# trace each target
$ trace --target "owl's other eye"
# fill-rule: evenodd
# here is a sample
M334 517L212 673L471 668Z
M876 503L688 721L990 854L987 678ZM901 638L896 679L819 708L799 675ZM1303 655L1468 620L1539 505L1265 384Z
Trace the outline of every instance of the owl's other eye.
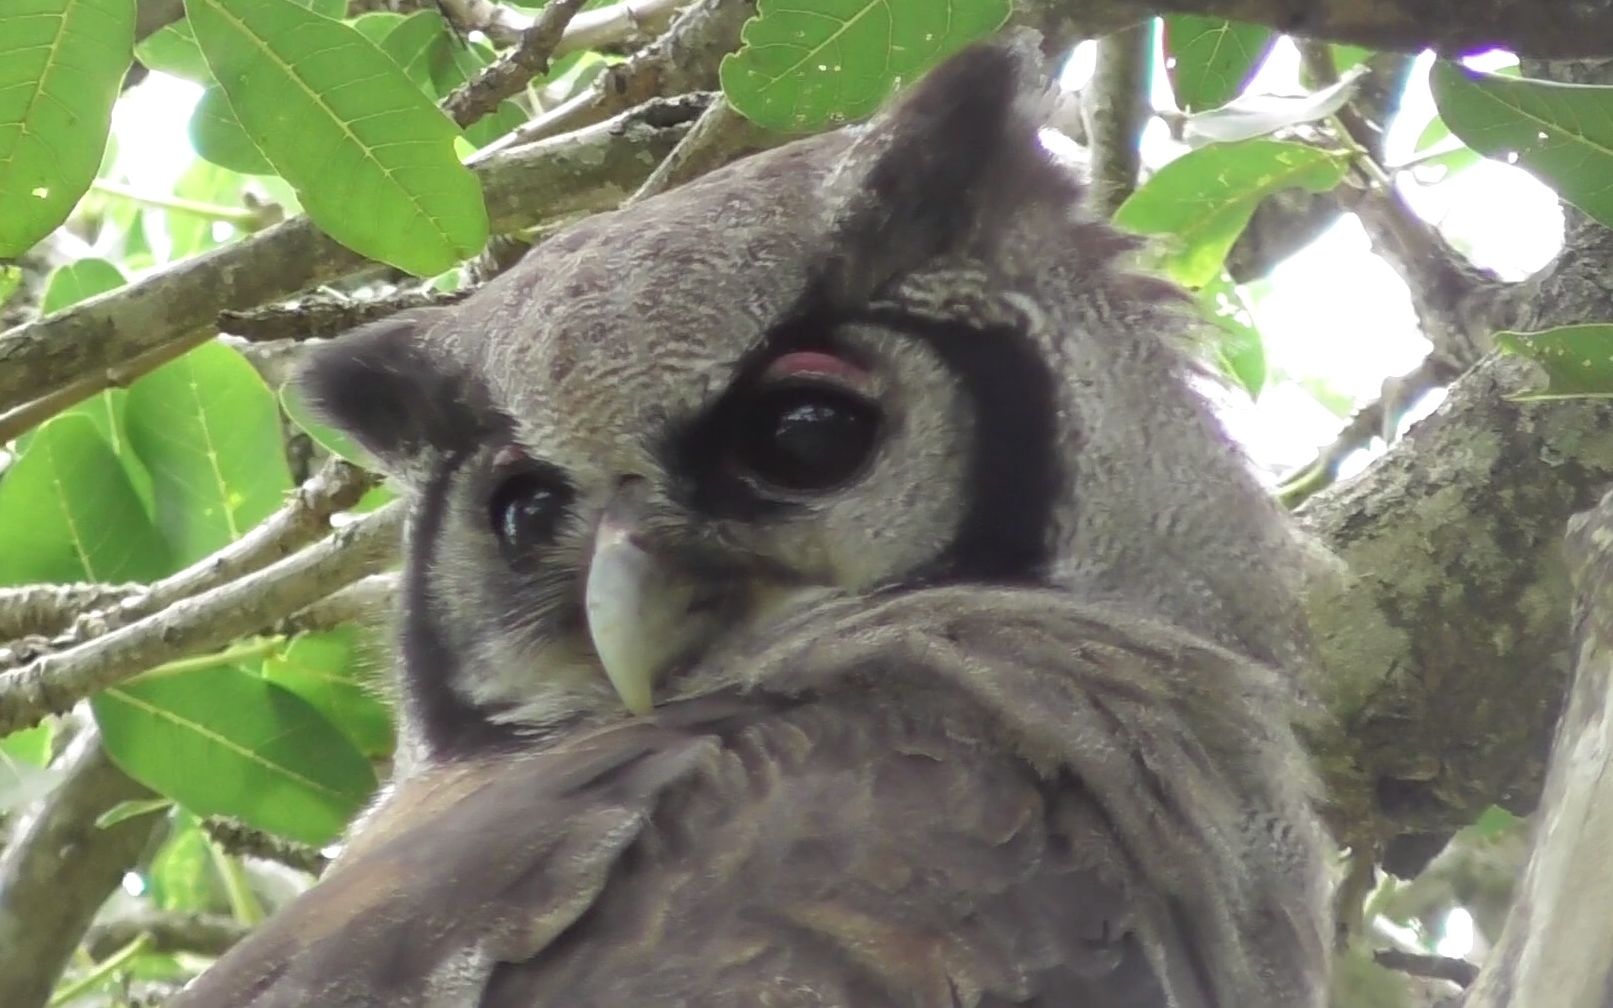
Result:
M818 382L781 384L761 391L738 413L733 458L742 469L772 485L791 491L824 491L845 482L860 469L874 448L880 418L876 405L849 391Z
M500 467L506 470L499 479L489 498L489 517L492 528L502 547L512 556L521 556L552 541L572 497L572 491L563 478L549 467L529 462Z

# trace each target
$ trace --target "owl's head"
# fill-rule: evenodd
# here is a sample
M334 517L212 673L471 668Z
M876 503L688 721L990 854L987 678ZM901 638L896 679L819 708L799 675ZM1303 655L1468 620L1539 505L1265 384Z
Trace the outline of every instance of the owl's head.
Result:
M1082 209L1079 182L1038 143L1046 87L1032 49L1002 42L960 52L873 123L762 153L655 199L590 219L549 240L458 307L409 313L346 336L316 353L302 380L317 408L371 451L412 493L402 633L408 720L428 754L449 755L549 724L648 706L678 692L680 672L722 642L763 634L782 615L833 597L958 582L1060 584L1093 599L1132 603L1262 659L1287 660L1297 645L1289 591L1268 576L1290 544L1282 521L1191 391L1172 337L1181 330L1177 299L1163 284L1123 272L1116 261L1133 246Z

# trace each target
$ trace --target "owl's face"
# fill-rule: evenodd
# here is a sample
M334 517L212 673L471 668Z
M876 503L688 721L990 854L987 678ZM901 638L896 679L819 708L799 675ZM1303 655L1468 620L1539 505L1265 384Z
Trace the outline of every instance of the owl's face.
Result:
M316 354L303 383L324 414L359 438L413 492L402 626L408 723L429 756L476 748L524 729L649 707L711 683L688 673L824 598L956 581L1083 583L1092 594L1171 594L1148 580L1184 566L1157 533L1142 551L1125 532L1168 485L1181 494L1170 445L1133 473L1117 470L1125 441L1159 422L1195 428L1195 469L1230 459L1181 388L1177 357L1141 325L1166 322L1155 288L1110 268L1127 243L1081 213L1076 182L1041 150L1028 68L964 55L931 76L872 127L814 138L754 157L656 199L587 221L547 242L458 307L402 315L344 338ZM1191 601L1205 586L1177 577Z

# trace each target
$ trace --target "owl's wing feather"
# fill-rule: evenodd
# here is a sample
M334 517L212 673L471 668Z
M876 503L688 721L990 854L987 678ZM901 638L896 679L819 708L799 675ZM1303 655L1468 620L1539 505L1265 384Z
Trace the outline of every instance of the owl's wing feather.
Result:
M177 1003L181 1008L430 1005L494 1008L664 1006L970 1006L1079 1004L1091 1008L1274 1008L1291 1003L1228 981L1221 965L1248 908L1183 901L1204 872L1224 872L1227 900L1246 900L1247 866L1229 861L1215 837L1148 837L1147 830L1226 826L1216 805L1228 755L1176 717L1177 692L1215 688L1184 681L1218 671L1201 654L1093 629L1047 592L1002 592L987 598L939 589L829 615L838 633L805 633L760 653L757 689L669 704L651 720L616 725L555 749L410 782L325 881L223 960ZM1177 783L1152 780L1162 770L1184 774L1184 786L1207 788L1208 811L1175 809ZM1193 866L1160 864L1188 846L1206 866ZM1180 750L1199 765L1161 767Z

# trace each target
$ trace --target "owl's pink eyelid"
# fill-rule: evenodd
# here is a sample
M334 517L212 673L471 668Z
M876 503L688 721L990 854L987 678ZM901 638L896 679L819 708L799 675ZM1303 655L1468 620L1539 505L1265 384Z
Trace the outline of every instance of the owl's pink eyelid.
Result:
M818 377L827 378L855 388L863 388L873 379L867 370L844 358L820 351L794 351L781 356L769 364L764 373L764 379L769 380L798 377Z

